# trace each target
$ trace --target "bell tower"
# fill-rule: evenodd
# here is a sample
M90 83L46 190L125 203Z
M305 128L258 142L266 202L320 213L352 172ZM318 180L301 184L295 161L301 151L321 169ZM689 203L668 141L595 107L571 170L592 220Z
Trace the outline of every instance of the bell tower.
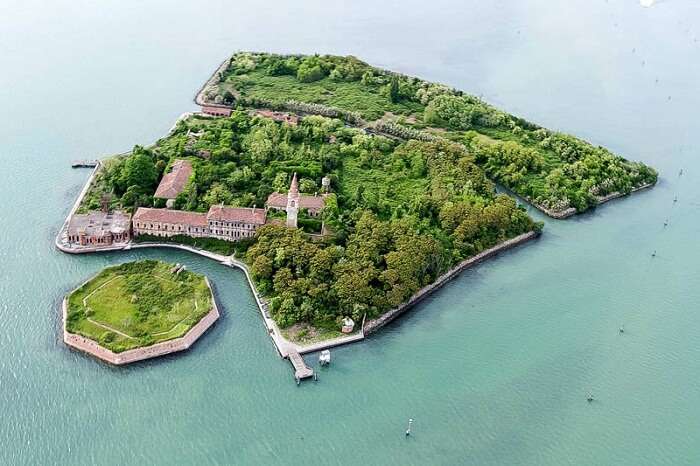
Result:
M299 207L300 194L299 194L297 178L296 173L294 173L288 193L287 205L286 210L287 216L286 223L287 227L292 228L297 228L297 222Z

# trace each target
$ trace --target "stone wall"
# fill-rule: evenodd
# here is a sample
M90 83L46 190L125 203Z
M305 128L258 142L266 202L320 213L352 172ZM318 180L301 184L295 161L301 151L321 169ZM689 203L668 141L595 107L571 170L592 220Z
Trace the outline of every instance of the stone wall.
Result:
M513 238L497 245L461 262L444 274L439 277L435 282L421 289L417 292L405 303L368 322L364 326L363 331L365 335L374 332L406 311L449 281L457 276L460 272L496 255L501 252L515 247L539 236L539 232L532 231Z
M68 297L63 298L63 339L68 346L94 356L113 365L123 365L172 353L186 350L210 327L217 321L220 315L209 279L205 277L206 283L210 290L212 298L212 309L194 326L182 337L166 341L149 346L130 350L119 353L115 353L92 340L76 334L69 333L66 329L66 322L68 306Z

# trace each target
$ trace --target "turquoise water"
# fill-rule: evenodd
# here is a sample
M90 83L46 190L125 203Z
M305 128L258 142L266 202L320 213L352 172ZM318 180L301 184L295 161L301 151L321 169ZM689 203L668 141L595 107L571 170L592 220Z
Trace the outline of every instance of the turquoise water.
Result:
M691 0L665 0L646 10L635 0L498 0L487 2L354 1L262 2L91 2L4 1L0 12L0 158L4 175L0 188L0 464L259 464L690 465L700 463L700 334L699 301L700 165L697 146L700 69L700 4ZM164 251L70 257L55 250L51 241L89 172L69 169L70 160L124 151L136 143L147 144L162 135L180 113L193 108L192 94L227 54L238 49L356 54L372 63L454 85L535 122L577 134L660 169L659 186L567 221L546 221L545 233L539 240L467 272L393 325L362 343L334 350L332 367L320 370L320 382L295 386L288 363L280 359L269 341L241 273L188 254ZM223 319L188 353L117 370L66 349L60 340L59 303L65 292L106 265L144 256L181 262L211 277L223 308ZM403 438L407 418L415 418L412 438ZM598 400L587 404L588 391Z

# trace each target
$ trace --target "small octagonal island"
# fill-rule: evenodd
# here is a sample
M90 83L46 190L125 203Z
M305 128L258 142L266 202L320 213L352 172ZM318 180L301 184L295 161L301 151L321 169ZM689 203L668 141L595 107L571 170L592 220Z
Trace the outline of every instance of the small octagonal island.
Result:
M188 349L220 316L209 281L205 276L186 270L184 266L151 260L125 263L106 268L66 296L63 301L63 320L64 342L71 347L90 354L114 365L122 365Z

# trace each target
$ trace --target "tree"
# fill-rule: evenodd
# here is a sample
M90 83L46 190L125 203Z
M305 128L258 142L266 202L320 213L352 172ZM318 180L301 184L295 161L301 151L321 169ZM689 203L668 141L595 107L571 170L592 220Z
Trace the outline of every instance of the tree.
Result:
M389 86L389 96L391 103L395 103L399 102L400 98L399 80L397 76L393 75L391 79Z
M287 173L283 172L280 172L276 174L272 184L272 188L277 192L285 192L289 186L288 177Z
M268 279L271 277L273 270L273 264L271 259L264 255L259 255L261 256L257 256L253 263L252 270L253 275L255 279L260 280Z
M245 139L245 144L250 154L254 161L263 163L267 162L272 155L275 148L275 145L271 136L268 132L267 128L261 127L251 132Z
M317 187L315 182L313 180L306 178L302 178L299 183L299 188L300 192L305 193L310 193L308 194L314 193L317 191Z
M136 153L128 158L124 164L120 176L122 185L126 188L134 187L140 192L152 192L155 187L156 182L158 178L158 174L154 163L151 157L145 153Z
M223 184L219 183L215 183L205 195L202 200L204 204L208 207L219 204L229 205L233 204L234 200L234 196Z
M322 68L318 65L313 65L305 61L299 67L297 73L297 78L300 82L307 83L314 82L323 79L325 75Z

